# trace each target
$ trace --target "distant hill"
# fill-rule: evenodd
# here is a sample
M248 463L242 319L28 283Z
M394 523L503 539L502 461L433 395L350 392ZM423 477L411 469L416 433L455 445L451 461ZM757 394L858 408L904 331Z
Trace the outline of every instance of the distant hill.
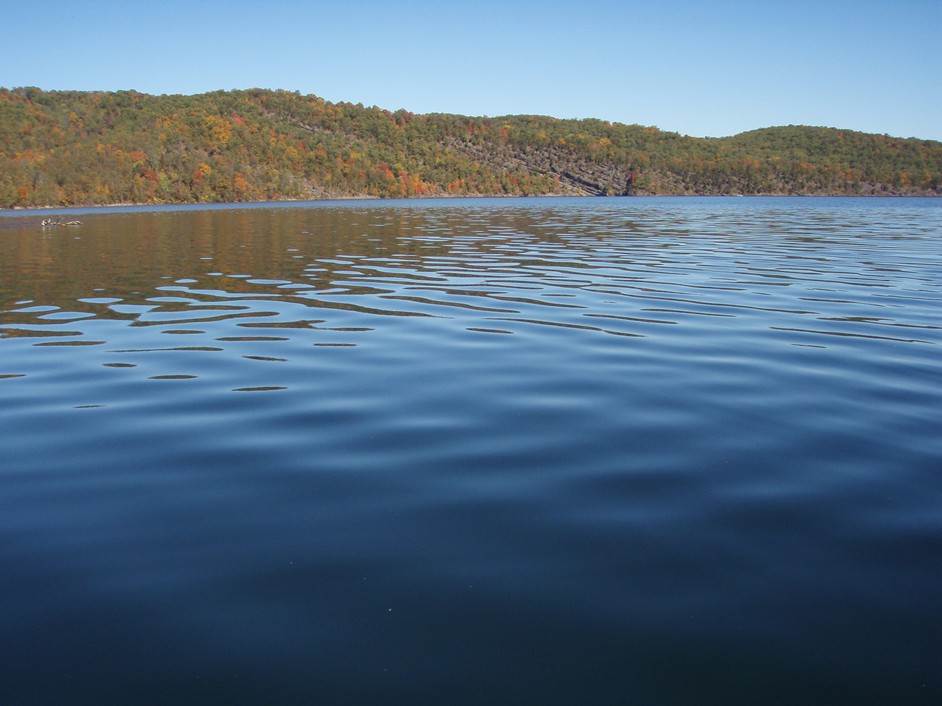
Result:
M942 143L826 128L789 126L762 129L726 138L693 138L638 125L521 115L490 118L442 114L421 115L345 103L332 103L318 97L271 90L222 91L192 96L143 94L132 91L106 92L45 91L35 88L0 89L0 208L128 203L228 202L365 196L378 197L575 194L620 195L681 194L942 195Z

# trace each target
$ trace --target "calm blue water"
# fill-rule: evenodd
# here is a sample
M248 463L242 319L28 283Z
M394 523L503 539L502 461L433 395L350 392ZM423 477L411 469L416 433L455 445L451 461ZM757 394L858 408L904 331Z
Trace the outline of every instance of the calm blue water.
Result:
M83 226L40 228L44 214L1 214L0 223L0 704L705 704L942 704L942 200L649 198L371 202L69 212Z

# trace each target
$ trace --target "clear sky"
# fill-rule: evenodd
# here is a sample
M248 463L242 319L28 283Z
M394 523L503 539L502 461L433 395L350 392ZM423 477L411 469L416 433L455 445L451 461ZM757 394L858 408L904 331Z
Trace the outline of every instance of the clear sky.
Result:
M25 0L8 2L0 18L0 87L35 86L48 90L134 90L156 94L257 87L277 88L389 109L495 116L524 113L636 123L697 136L721 136L772 125L818 125L942 141L942 0L711 0L643 0L564 2L560 0L338 0L334 2L291 0Z

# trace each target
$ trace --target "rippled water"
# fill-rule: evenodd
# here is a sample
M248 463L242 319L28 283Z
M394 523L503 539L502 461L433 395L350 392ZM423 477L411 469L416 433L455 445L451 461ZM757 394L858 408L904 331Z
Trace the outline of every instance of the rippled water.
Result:
M81 212L82 227L40 228L41 213L0 218L0 704L467 703L941 703L942 692L942 201L889 199L535 199L318 204Z

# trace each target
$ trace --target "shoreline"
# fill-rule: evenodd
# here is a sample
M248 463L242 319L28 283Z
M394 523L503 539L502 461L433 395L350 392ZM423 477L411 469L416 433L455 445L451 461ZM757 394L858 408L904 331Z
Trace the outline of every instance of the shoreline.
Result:
M249 207L323 203L360 201L381 202L468 200L496 199L527 200L544 198L629 199L647 198L670 199L721 198L744 198L748 199L765 198L799 199L816 198L846 198L867 200L876 199L940 199L942 195L930 194L645 194L621 196L605 196L580 194L498 195L467 194L463 195L431 195L396 198L389 198L365 195L342 196L308 199L282 199L263 201L138 203L131 202L81 205L52 205L4 208L0 208L0 217L10 217L20 215L40 215L47 212L90 211L113 209L145 209L184 208L198 210L228 209L243 206Z

